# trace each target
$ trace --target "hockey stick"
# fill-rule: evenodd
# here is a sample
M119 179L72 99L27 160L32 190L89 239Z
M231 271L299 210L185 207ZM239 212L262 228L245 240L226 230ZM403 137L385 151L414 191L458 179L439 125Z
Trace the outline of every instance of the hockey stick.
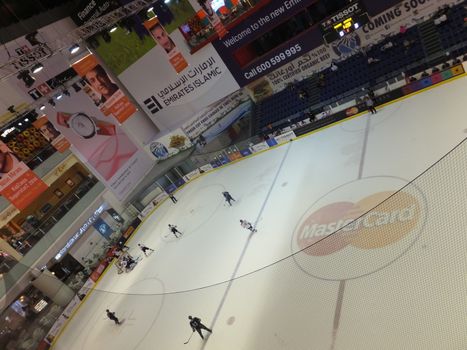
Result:
M194 330L188 339L184 344L184 345L188 344L192 337L194 333Z

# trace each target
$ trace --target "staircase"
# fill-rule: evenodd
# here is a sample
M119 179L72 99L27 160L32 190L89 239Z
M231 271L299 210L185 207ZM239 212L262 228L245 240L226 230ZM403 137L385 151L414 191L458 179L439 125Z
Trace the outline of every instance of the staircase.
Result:
M319 100L321 99L320 94L320 89L318 86L318 76L319 75L315 74L312 77L308 78L308 80L306 86L306 90L308 94L307 105L312 106L318 104L322 101Z
M418 25L417 27L421 40L422 45L425 55L425 57L429 57L441 54L444 51L441 41L437 28L433 20L428 20Z

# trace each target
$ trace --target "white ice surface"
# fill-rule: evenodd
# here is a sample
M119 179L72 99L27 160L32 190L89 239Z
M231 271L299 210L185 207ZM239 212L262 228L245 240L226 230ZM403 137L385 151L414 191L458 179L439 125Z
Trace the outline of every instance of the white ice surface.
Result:
M396 190L425 170L467 136L467 78L462 78L385 107L373 116L364 115L207 174L177 192L178 204L167 201L146 220L130 243L133 255L142 255L135 246L141 242L155 249L155 253L141 261L131 274L117 274L114 266L104 276L92 294L72 319L54 347L58 350L200 349L213 350L335 349L353 350L378 349L465 349L467 338L465 330L467 305L465 275L458 275L465 267L465 221L461 214L450 217L453 232L440 234L437 217L449 203L438 208L435 203L447 191L424 193L427 201L427 224L420 236L405 254L384 268L374 271L379 259L391 259L390 253L376 249L364 257L366 265L338 253L316 258L307 275L292 258L229 283L220 283L262 268L296 251L294 231L305 212L316 203L321 206L341 200L356 202L370 193ZM198 315L207 326L213 325L214 332L204 344L196 333L188 345L183 345L191 333L187 315ZM112 309L125 323L117 327L104 315L106 307ZM258 233L251 235L238 224L241 218L257 224ZM237 201L231 207L225 206L221 193L227 189ZM344 274L365 275L342 282L325 279ZM168 231L168 224L176 224L184 236L178 240ZM339 318L335 316L339 287L343 297ZM420 184L424 188L437 187L439 182ZM463 189L452 187L452 199ZM459 225L464 225L464 231L454 234ZM401 241L399 249L412 243Z

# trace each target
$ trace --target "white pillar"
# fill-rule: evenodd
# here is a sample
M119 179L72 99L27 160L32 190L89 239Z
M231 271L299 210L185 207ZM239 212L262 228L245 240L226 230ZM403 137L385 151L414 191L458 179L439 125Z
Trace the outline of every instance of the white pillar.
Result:
M36 269L32 269L31 273L34 277L31 283L35 287L55 303L63 307L67 306L73 298L75 294L73 290L62 282L54 275L50 271L46 270L42 271Z

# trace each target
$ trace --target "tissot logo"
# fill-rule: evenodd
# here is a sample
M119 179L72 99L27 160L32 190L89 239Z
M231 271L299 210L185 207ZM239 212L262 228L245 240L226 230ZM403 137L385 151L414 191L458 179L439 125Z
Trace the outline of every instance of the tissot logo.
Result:
M336 22L349 16L353 13L359 8L359 4L357 3L356 3L352 5L333 16L331 17L331 21Z
M162 105L159 102L156 98L155 96L151 96L151 97L143 101L144 104L149 111L153 114L154 114L163 109Z
M26 46L21 47L16 50L19 56L13 61L11 63L16 70L20 70L30 65L38 60L46 57L52 53L52 52L48 46L44 44L44 45L41 44L34 47L32 49Z
M305 213L295 229L292 244L292 251L302 250L293 257L302 270L315 277L332 280L342 280L354 278L374 272L388 265L409 249L415 241L424 226L427 211L423 195L416 186L410 185L404 188L407 183L400 179L389 177L374 177L360 180L344 185L332 191L317 201Z

